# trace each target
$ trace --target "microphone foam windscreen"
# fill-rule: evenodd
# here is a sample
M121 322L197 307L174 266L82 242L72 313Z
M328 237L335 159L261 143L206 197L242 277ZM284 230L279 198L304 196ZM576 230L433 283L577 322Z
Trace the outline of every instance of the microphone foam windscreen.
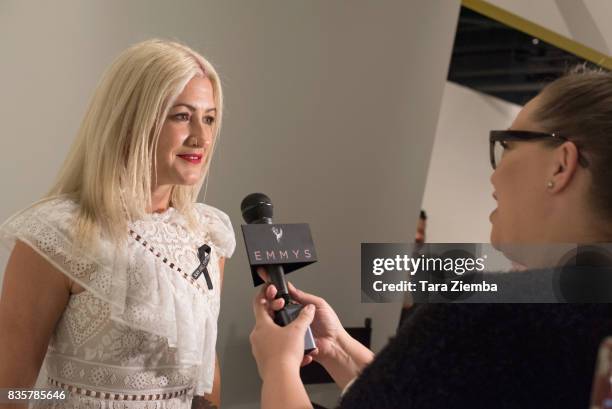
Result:
M262 193L252 193L244 198L241 203L241 211L244 219L247 225L263 218L272 219L273 215L273 206L270 198Z

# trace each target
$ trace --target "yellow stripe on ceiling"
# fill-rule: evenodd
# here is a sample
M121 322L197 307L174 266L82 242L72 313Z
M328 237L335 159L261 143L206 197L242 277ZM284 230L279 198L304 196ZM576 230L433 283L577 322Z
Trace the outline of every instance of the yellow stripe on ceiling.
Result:
M612 71L612 57L606 55L594 49L576 41L559 34L544 27L483 0L462 0L462 5L467 8L477 12L497 21L528 34L593 63Z

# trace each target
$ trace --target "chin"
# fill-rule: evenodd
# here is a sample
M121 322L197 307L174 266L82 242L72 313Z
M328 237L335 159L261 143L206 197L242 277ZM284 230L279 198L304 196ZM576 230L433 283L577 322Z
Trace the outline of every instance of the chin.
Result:
M499 251L501 251L500 246L501 248L501 243L495 239L493 238L490 239L491 246L495 249Z
M177 174L175 180L175 185L189 186L193 186L197 184L201 181L203 177L202 173L195 173L189 172L191 173L183 174Z
M197 185L200 180L200 179L195 180L189 179L187 180L182 180L179 182L175 183L175 185L184 186L193 186Z
M500 245L501 247L502 242L500 239L499 234L497 230L493 224L491 228L490 238L490 242L493 248L497 249L495 250L500 250Z

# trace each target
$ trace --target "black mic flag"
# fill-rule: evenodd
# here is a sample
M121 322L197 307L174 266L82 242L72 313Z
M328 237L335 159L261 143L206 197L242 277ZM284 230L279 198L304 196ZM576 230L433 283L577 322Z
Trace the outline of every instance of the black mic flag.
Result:
M289 294L285 277L285 268L294 270L316 261L316 255L309 228L307 224L273 224L273 207L271 199L262 193L253 193L244 198L241 204L241 212L247 225L242 225L243 234L255 285L263 283L255 270L259 267L264 267L269 276L270 281L278 290L276 298L282 298L286 301L283 309L275 312L275 322L279 325L283 326L287 325L297 317L303 306L292 300ZM309 352L317 347L309 327L305 336L305 352Z

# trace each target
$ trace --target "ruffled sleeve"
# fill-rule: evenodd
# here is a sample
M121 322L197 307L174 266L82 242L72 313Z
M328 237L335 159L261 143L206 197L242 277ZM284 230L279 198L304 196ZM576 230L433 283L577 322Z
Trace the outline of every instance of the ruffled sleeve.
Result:
M201 203L196 203L196 210L202 228L207 231L210 235L212 243L220 257L227 258L231 257L235 249L236 243L234 231L230 219L226 213L212 206Z
M7 259L17 240L25 243L61 272L100 298L114 301L118 299L111 294L125 295L124 284L112 280L112 271L119 268L125 264L124 254L105 247L109 244L104 242L99 242L95 250L85 253L76 251L74 246L72 229L78 209L78 204L66 198L60 197L40 201L21 211L10 218L0 226L0 242Z

